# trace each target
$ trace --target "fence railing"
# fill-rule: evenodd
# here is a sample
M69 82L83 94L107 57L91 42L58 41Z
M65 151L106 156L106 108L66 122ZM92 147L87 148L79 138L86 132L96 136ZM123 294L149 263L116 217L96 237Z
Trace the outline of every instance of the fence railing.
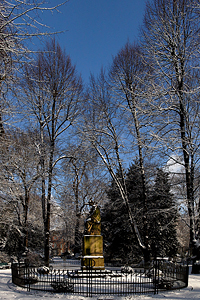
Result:
M156 260L154 263L155 275L155 280L157 287L158 290L169 290L183 288L188 286L188 282L189 270L188 266L186 266L178 264L171 263L163 260Z
M167 264L160 261L155 261L149 269L137 269L127 268L122 271L102 270L94 270L90 268L83 270L80 268L76 270L60 270L51 268L47 269L45 267L41 268L30 266L23 264L12 264L12 282L15 284L25 288L29 291L32 290L36 290L53 292L70 293L79 294L89 296L100 294L113 294L120 295L141 294L152 293L156 294L160 290L174 289L186 287L188 283L188 267Z

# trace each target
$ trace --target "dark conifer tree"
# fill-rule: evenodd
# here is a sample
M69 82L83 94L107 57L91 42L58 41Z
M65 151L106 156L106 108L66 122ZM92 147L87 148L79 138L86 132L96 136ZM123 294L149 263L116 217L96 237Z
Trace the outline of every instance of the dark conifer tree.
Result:
M126 177L126 185L128 196L132 211L134 214L137 221L137 224L139 228L142 235L144 235L143 230L143 197L142 182L142 178L139 165L136 161L135 163L130 166L127 172Z
M149 237L151 245L152 253L152 257L159 256L167 256L172 257L177 253L178 243L176 233L176 228L177 212L173 195L170 191L170 187L169 174L165 172L161 169L158 169L152 194L150 198L149 205Z
M147 190L147 198L148 216L147 220L148 224L148 233L149 243L151 246L151 252L152 258L160 256L173 256L177 253L178 243L176 235L176 225L177 211L175 205L173 196L170 190L169 174L158 168L154 186L152 190ZM107 192L109 200L104 207L102 215L102 232L104 236L104 251L106 259L120 259L124 263L129 263L138 260L142 257L142 253L137 245L135 237L131 230L127 212L117 186L113 180ZM141 234L142 235L147 234L144 232L143 213L143 203L142 180L139 166L136 162L129 167L126 174L126 186L129 202ZM119 171L116 176L120 177Z
M141 253L131 228L128 215L127 210L120 195L118 188L113 180L107 192L108 198L109 200L104 207L102 215L102 231L104 238L104 250L105 256L108 260L113 259L120 259L124 263L129 263L133 261L142 257L142 253ZM138 210L136 208L140 203L140 199L142 194L140 190L141 186L141 179L137 166L132 165L128 171L126 176L127 180L126 184L127 186L127 190L130 196L130 204L133 209L134 214L138 214ZM137 215L138 224L140 222L141 216ZM120 177L119 171L116 176Z

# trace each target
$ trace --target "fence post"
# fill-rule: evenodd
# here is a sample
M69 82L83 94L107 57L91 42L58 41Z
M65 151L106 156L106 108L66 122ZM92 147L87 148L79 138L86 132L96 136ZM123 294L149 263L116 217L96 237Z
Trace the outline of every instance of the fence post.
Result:
M186 281L185 279L186 283L185 281L186 284L186 288L188 286L189 272L189 267L188 262L187 260L186 272L185 276L186 274Z
M155 258L154 265L154 294L158 294L158 290L159 278L159 261L156 259Z

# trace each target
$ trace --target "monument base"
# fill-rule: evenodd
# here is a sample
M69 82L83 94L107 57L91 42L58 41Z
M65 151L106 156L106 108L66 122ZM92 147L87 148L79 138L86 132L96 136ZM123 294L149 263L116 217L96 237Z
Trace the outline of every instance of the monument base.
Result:
M83 256L81 259L81 266L83 270L85 270L89 268L91 268L95 270L105 270L104 263L104 257L92 256Z
M103 237L100 235L85 235L83 238L83 254L81 260L81 265L82 269L86 269L90 268L98 270L103 270L105 269L104 265L103 248Z

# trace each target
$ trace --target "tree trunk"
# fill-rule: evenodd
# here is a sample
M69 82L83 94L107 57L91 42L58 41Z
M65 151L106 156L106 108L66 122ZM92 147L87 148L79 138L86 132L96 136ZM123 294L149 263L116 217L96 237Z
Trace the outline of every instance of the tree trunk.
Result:
M139 155L139 160L141 177L142 181L142 190L143 196L142 194L143 204L143 226L144 234L143 238L144 240L145 250L143 251L144 255L144 261L149 263L150 259L150 252L148 249L150 248L149 245L148 231L147 216L147 197L146 182L144 166L142 148L142 143L139 126L139 122L138 120L135 102L135 100L132 87L130 87L131 95L131 102L127 95L127 97L128 105L131 111L134 121L137 139L137 143Z
M52 146L50 159L49 163L48 178L48 186L47 205L47 209L45 225L45 262L46 266L49 266L50 248L49 246L50 242L50 221L51 207L50 203L51 199L52 181L53 167L53 157L54 147L54 143L52 140Z
M187 144L185 128L185 113L182 99L180 99L180 123L181 139L183 152L186 183L187 199L188 211L190 222L190 248L191 254L192 256L195 248L194 240L195 242L195 228L194 211L194 207L193 186L193 177L191 173L192 169L193 171L193 166L190 167L190 160L189 153L187 148ZM179 97L181 98L182 95L179 90ZM191 158L191 164L193 160Z
M25 200L24 215L24 235L25 233L24 242L24 247L27 248L28 248L28 230L27 226L28 212L29 199L29 195L25 195Z
M5 133L3 125L2 117L2 113L0 111L0 137L2 137L6 134ZM1 108L1 107L0 106L0 108Z
M45 259L45 265L48 266L49 266L50 252L49 242L50 240L50 203L47 203L47 213L45 225L45 243L44 247L45 247L44 251Z
M51 131L51 141L50 156L49 160L48 177L48 186L47 205L47 212L45 225L45 262L46 266L49 266L50 250L50 223L51 205L50 206L51 198L52 185L53 167L53 160L54 156L55 140L54 142L55 134L55 111L56 95L53 96L52 112Z
M75 242L74 253L78 253L80 250L80 233L79 228L80 230L80 214L77 214L76 217L75 233Z

